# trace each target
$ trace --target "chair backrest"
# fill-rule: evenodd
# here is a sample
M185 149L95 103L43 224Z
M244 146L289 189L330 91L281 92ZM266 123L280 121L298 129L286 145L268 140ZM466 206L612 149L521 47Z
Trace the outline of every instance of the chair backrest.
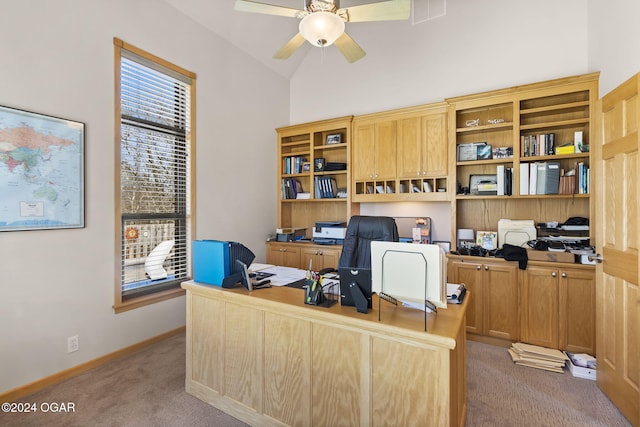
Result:
M398 241L399 237L396 224L394 219L390 217L374 216L352 216L348 224L338 267L365 268L371 268L371 241Z

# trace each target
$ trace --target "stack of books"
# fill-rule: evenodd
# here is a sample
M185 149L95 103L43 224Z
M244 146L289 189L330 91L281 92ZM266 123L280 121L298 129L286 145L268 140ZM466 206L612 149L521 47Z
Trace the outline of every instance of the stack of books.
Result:
M513 360L516 364L554 372L563 373L563 368L568 358L566 354L558 350L522 343L513 343L511 348L508 350Z

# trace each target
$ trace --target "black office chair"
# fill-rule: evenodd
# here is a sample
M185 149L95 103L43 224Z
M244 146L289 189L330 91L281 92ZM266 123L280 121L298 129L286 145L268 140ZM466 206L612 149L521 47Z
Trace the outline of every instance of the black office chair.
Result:
M340 276L341 304L345 306L355 306L359 312L366 313L368 308L372 307L371 296L371 241L398 241L399 237L395 221L392 217L370 216L352 216L348 224L341 254L338 265L338 269Z

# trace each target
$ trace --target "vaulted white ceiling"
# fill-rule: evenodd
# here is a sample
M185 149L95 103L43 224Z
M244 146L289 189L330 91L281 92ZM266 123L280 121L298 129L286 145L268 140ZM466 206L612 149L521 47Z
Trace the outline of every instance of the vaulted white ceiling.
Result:
M287 60L277 60L272 58L273 54L298 32L299 19L236 11L234 7L235 0L164 0L168 3L198 23L206 27L281 75L290 79L311 50L313 55L318 53L316 48L306 43ZM398 22L398 26L410 26L416 22L445 13L445 0L413 0L412 16L409 20ZM366 50L368 36L366 28L370 23L347 23L347 32L353 36L353 29L357 30L356 42ZM259 0L259 2L299 9L304 8L304 0ZM343 8L368 3L375 3L377 0L342 0L339 5ZM386 33L386 38L393 38L393 34Z

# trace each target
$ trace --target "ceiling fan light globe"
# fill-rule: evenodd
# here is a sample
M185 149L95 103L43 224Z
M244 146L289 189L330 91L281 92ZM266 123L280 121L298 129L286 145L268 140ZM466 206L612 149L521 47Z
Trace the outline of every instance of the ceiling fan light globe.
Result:
M299 25L299 32L309 43L317 47L328 46L332 44L344 33L345 27L345 23L339 16L334 13L321 11L312 13L303 18Z

